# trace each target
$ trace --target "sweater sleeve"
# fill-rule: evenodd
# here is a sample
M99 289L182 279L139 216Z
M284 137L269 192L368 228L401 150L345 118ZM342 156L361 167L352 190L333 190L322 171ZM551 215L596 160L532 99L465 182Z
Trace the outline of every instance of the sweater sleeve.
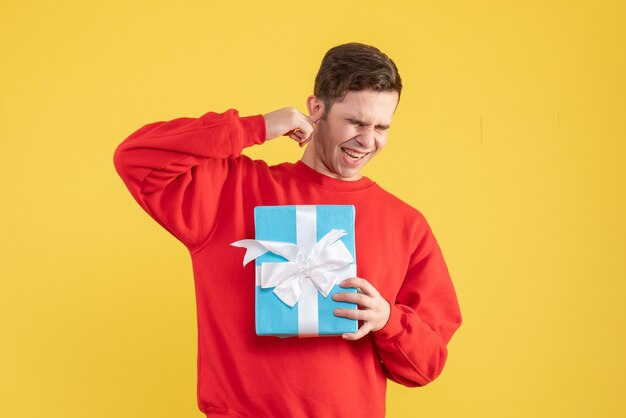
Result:
M428 227L426 238L420 248L426 249L416 251L412 254L406 276L394 303L390 303L391 313L386 325L374 333L374 342L388 378L408 387L423 386L434 380L442 372L447 356L447 345L454 333L461 324L461 315L453 285L439 245Z
M207 240L216 224L221 192L230 173L239 169L242 162L241 152L244 148L265 142L265 121L262 115L239 117L237 109L230 109L223 113L209 112L198 118L180 118L168 121L148 124L133 133L118 145L114 153L114 164L118 173L134 198L149 215L185 245L192 252Z

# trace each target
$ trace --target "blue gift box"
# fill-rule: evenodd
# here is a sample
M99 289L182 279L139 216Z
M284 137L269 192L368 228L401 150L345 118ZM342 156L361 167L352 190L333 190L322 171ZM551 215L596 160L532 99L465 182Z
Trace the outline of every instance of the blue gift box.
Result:
M275 288L262 288L261 283L261 266L265 263L272 263L288 262L286 258L273 252L266 252L256 258L256 288L255 309L256 335L291 336L317 336L340 335L344 333L357 331L359 321L333 315L335 308L358 309L356 304L333 301L332 294L339 292L357 292L352 288L343 288L338 285L344 279L356 276L355 237L354 233L355 209L353 205L292 205L290 206L260 206L255 208L254 212L256 240L289 243L295 244L307 257L311 252L311 247L322 243L326 237L341 231L343 235L336 239L349 259L344 267L332 271L333 284L326 298L310 280L302 280L302 293L293 307L286 303L274 292Z

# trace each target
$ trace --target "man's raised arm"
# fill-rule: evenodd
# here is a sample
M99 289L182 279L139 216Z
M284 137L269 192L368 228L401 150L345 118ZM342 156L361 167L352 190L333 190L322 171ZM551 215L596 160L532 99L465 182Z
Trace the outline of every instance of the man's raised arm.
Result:
M209 112L198 118L179 118L169 121L152 123L144 126L125 139L116 149L114 155L115 168L134 198L147 213L184 244L191 251L210 235L215 223L220 193L230 170L236 169L236 161L245 147L263 143L265 139L265 122L262 115L239 117L237 109L230 109L223 113Z
M152 123L144 126L125 139L116 149L114 155L115 168L134 198L147 213L178 239L192 252L202 244L210 235L216 222L222 188L231 173L244 169L243 165L251 162L248 158L241 158L242 149L282 135L287 135L301 144L307 141L313 129L308 118L293 108L283 108L267 114L240 117L237 110L230 109L222 113L209 112L198 118L179 118L169 121Z

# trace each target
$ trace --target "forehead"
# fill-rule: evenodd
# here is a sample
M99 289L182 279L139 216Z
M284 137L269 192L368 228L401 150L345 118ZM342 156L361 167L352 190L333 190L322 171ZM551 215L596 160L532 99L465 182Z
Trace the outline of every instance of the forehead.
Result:
M381 92L370 90L365 90L361 91L348 91L342 101L336 101L331 107L330 113L334 113L336 116L346 118L355 118L365 122L379 122L390 123L394 112L398 102L398 94L396 91L386 92Z

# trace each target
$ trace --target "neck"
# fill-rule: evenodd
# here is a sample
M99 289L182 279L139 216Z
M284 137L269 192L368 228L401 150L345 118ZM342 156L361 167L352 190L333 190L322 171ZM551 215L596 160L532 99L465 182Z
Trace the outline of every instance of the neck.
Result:
M317 167L316 160L315 141L313 137L306 147L301 158L301 160L303 163L317 171L321 171Z

